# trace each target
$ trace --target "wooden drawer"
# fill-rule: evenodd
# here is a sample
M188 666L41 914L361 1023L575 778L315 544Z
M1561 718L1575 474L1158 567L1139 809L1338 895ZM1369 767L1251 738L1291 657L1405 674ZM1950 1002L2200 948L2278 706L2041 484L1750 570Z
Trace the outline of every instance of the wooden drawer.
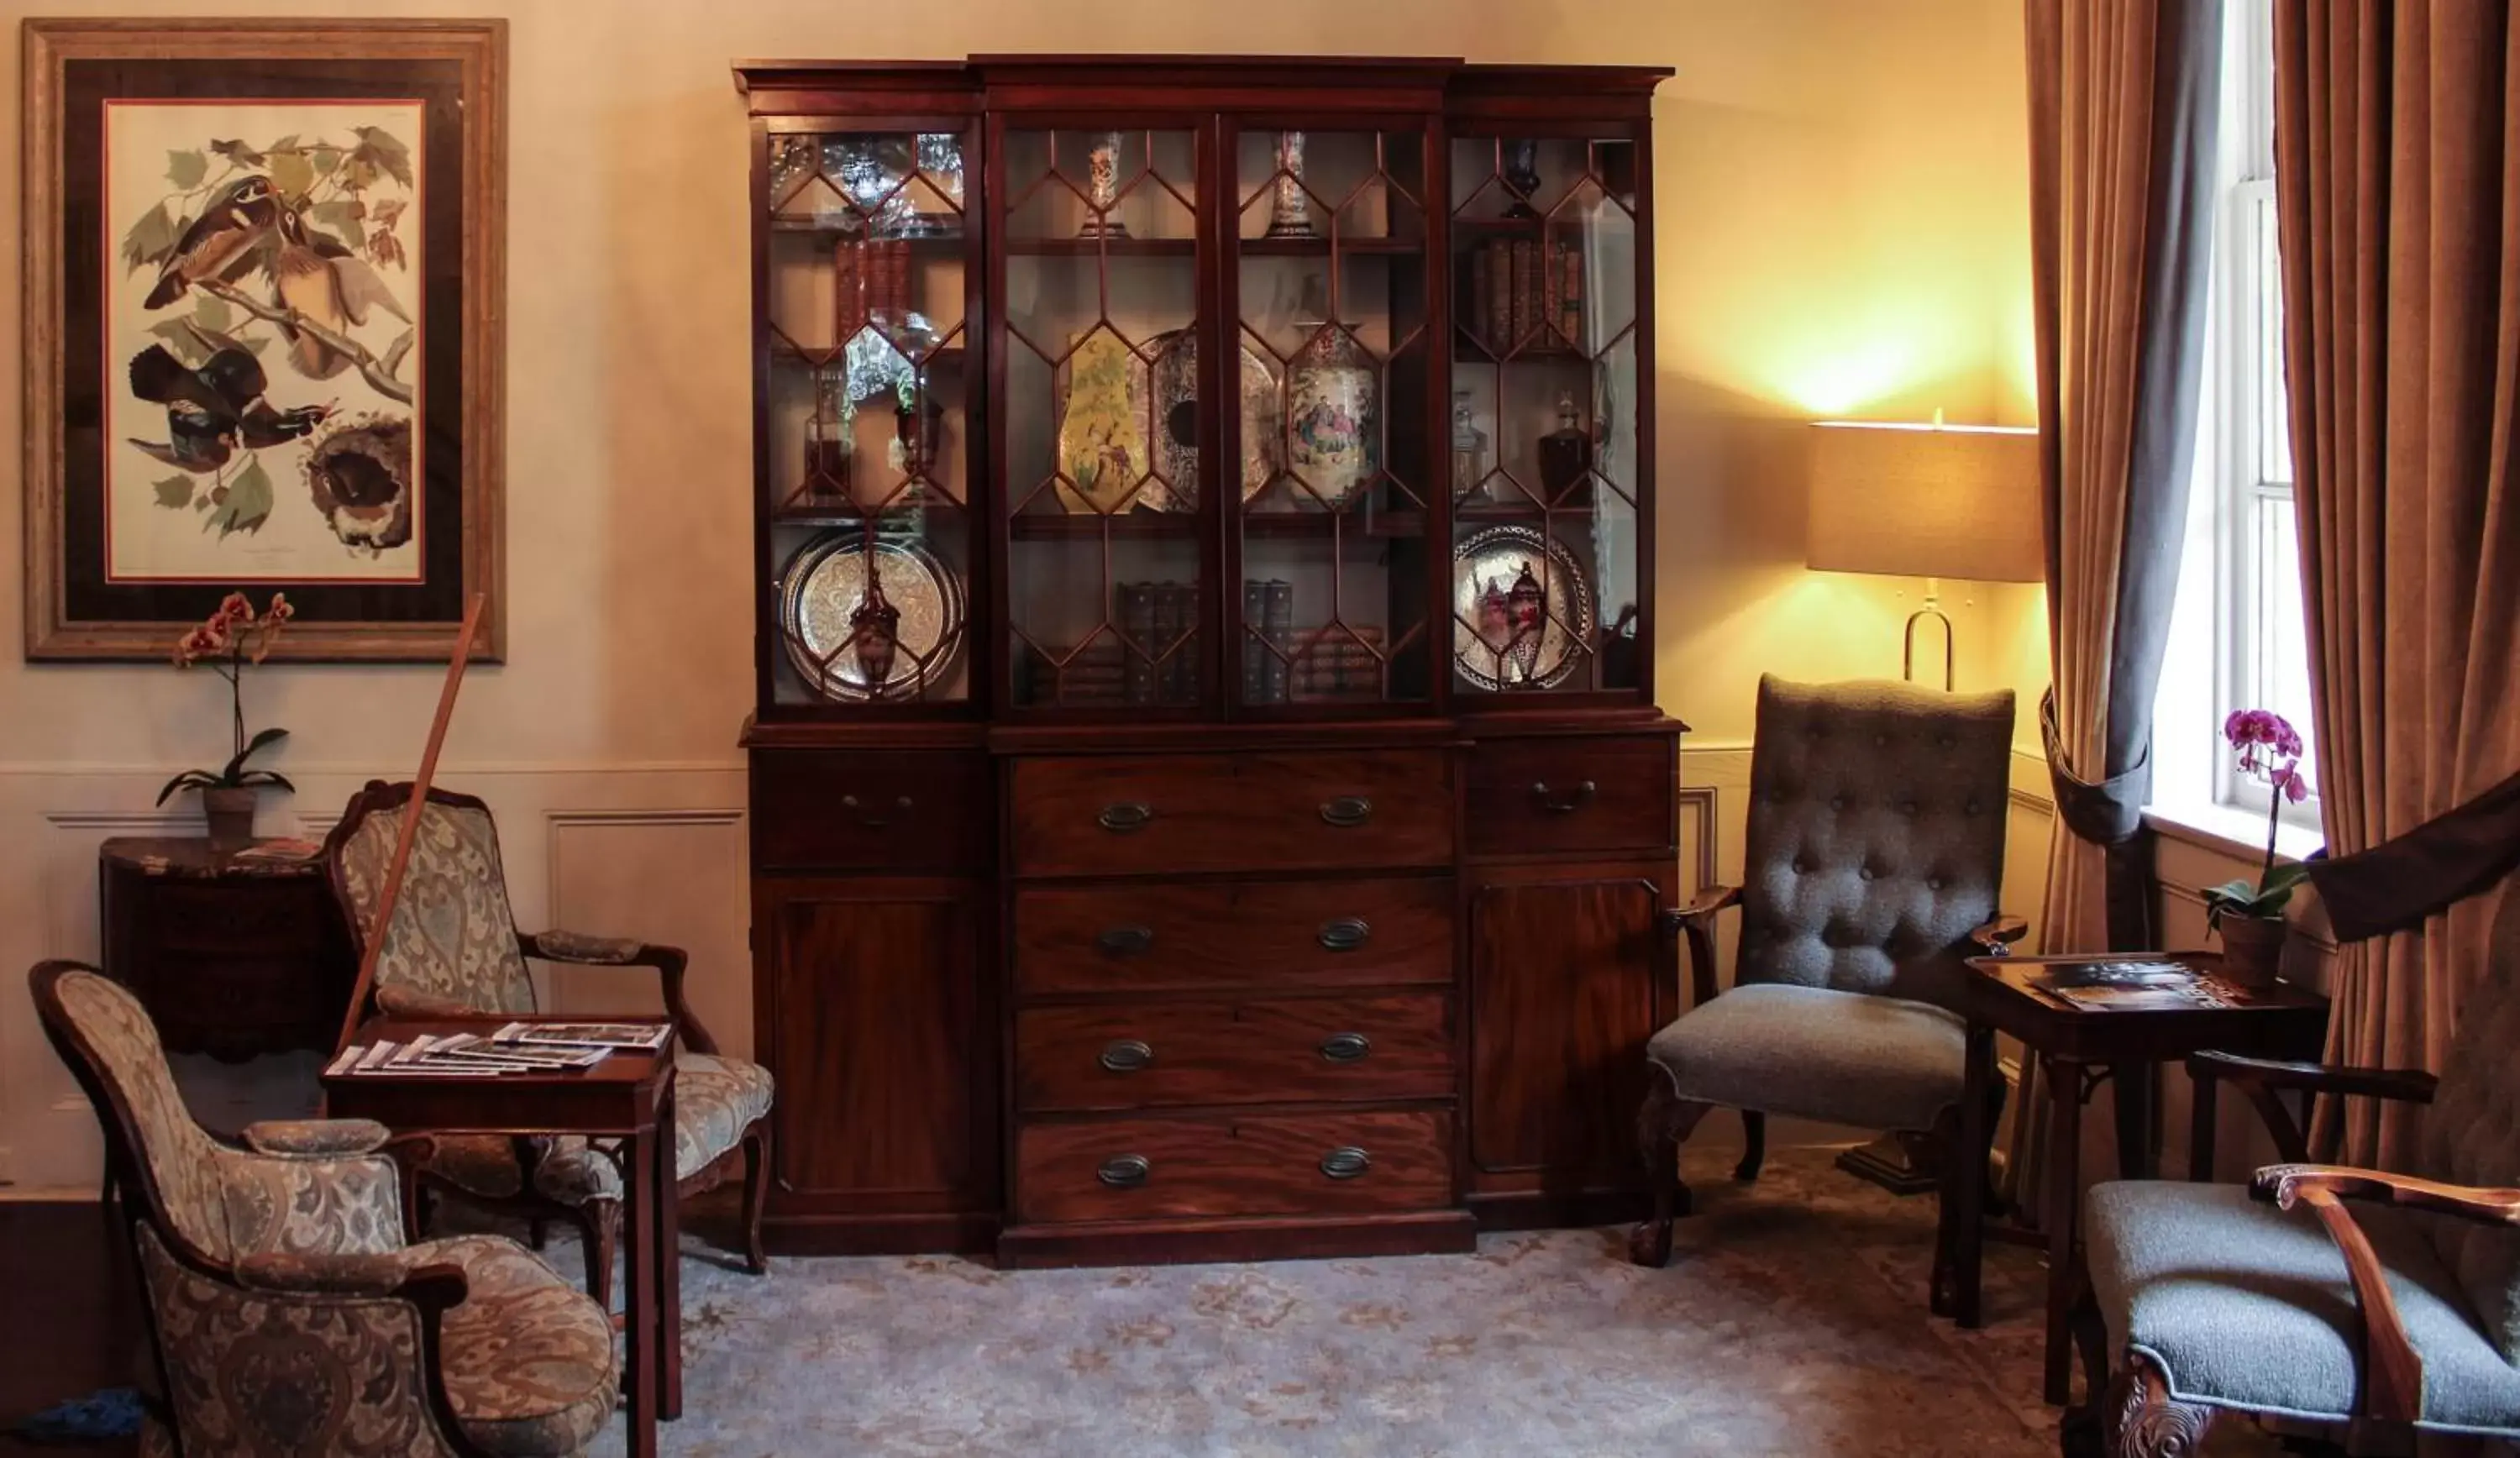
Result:
M985 868L989 864L994 817L989 761L984 754L927 751L754 750L751 757L752 847L756 872L832 869L961 870Z
M1039 1008L1022 1011L1016 1018L1017 1107L1027 1111L1100 1111L1200 1104L1442 1098L1455 1092L1452 999L1438 993L1375 997L1287 997Z
M1454 975L1455 882L1448 877L1350 879L1222 883L1134 882L1084 887L1030 887L1015 893L1013 922L1015 984L1020 995L1101 993L1451 983Z
M1473 856L1507 856L1529 852L1603 852L1659 850L1675 844L1675 741L1665 734L1609 737L1565 736L1488 740L1477 743L1470 754L1466 805L1468 849Z
M1453 856L1453 803L1446 751L1426 749L1022 759L1014 764L1012 782L1011 844L1020 875L1085 875L1307 868L1427 866L1449 864Z
M229 882L189 884L170 880L137 892L158 951L169 956L241 957L252 963L312 954L324 947L329 924L338 919L323 889L294 879L259 887Z
M1442 1110L1193 1119L1151 1119L1032 1124L1017 1136L1016 1215L1028 1222L1356 1214L1440 1208L1453 1202L1452 1117Z

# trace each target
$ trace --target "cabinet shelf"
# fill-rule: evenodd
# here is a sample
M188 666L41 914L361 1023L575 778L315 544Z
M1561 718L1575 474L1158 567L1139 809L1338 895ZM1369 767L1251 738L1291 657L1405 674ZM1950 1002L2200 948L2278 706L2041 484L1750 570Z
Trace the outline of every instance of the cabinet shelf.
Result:
M1246 238L1238 240L1238 249L1244 256L1282 256L1328 258L1333 253L1333 239L1324 236L1315 238ZM1424 240L1381 237L1347 238L1336 239L1336 252L1342 256L1411 256L1422 254L1425 249Z
M1114 257L1193 257L1197 240L1189 238L1010 238L1005 245L1010 256L1088 257L1105 254Z
M1110 515L1091 512L1067 513L1019 513L1009 518L1009 535L1015 540L1072 540L1101 538L1106 530L1114 539L1193 539L1199 531L1199 516L1194 512L1134 511Z
M863 227L811 217L782 214L771 217L767 227L772 233L821 236L835 241L846 239L871 242L899 242L921 246L932 246L950 250L961 250L968 237L960 228L948 232L917 234L878 234L870 237Z
M842 346L810 347L794 344L783 339L774 339L771 346L772 357L781 362L818 368L838 364L842 357ZM934 350L923 362L930 369L962 370L968 352L963 345L953 345Z

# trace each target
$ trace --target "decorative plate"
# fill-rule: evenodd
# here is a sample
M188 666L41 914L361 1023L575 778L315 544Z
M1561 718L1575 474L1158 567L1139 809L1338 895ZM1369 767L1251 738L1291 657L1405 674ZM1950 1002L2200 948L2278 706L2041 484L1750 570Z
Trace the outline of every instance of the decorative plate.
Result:
M1152 389L1158 426L1155 459L1157 472L1171 480L1175 509L1192 509L1197 502L1198 457L1196 436L1197 340L1194 331L1184 330L1158 336L1154 343L1158 350L1152 369ZM1264 358L1245 344L1239 348L1241 426L1241 498L1248 502L1276 477L1281 439L1277 417L1279 388L1276 375Z
M1596 633L1593 595L1586 576L1565 545L1524 525L1499 525L1480 530L1458 544L1454 564L1455 664L1462 678L1479 688L1493 691L1557 687L1579 668Z
M1064 509L1074 513L1174 508L1172 495L1162 481L1148 479L1150 466L1148 431L1151 393L1148 364L1112 331L1100 326L1073 349L1062 374L1058 455L1062 477L1054 487Z
M965 586L960 575L921 543L889 540L876 543L877 578L870 593L866 541L859 529L849 528L826 533L809 542L790 558L781 577L781 624L789 661L808 685L828 698L844 702L912 697L940 685L962 647L968 624Z

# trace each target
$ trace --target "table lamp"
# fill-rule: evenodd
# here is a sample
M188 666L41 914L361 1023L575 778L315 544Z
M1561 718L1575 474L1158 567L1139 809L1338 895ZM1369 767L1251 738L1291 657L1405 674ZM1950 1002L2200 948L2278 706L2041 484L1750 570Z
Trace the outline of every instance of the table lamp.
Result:
M1810 480L1807 562L1812 569L1924 578L1924 604L1906 621L1902 676L1912 683L1918 623L1928 619L1940 624L1945 638L1944 687L1954 688L1954 629L1939 603L1941 580L2034 582L2043 580L2045 559L2040 521L2038 433L2034 428L1944 424L1940 410L1931 423L1816 421Z

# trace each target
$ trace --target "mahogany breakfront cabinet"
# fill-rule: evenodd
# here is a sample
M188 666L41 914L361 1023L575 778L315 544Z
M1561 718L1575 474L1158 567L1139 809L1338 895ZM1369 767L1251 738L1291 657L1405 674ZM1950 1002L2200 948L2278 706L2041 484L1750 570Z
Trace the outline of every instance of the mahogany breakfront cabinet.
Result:
M1644 1039L1678 1008L1654 912L1675 901L1677 725L1654 708L1650 94L1664 69L1519 67L1412 59L1003 57L950 63L739 65L752 119L758 706L748 725L757 1055L780 1081L769 1238L803 1251L990 1250L1010 1264L1462 1249L1488 1226L1622 1218L1642 1185L1631 1137Z

